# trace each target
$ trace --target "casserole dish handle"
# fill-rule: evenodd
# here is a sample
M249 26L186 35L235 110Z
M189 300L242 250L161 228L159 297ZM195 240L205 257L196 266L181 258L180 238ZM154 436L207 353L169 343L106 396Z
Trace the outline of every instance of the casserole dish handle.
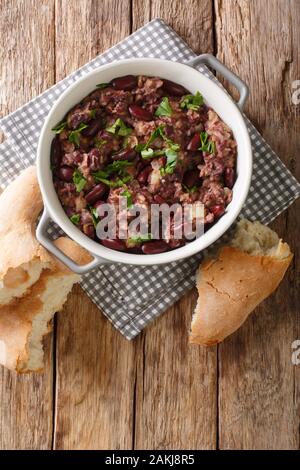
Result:
M95 258L89 263L84 265L80 265L76 263L70 258L63 253L53 242L48 236L46 229L51 219L45 207L44 210L36 230L36 236L38 241L51 253L60 261L64 264L72 271L78 274L83 274L88 272L100 265L109 263L110 262L99 257L92 256Z
M240 79L237 75L230 70L215 57L210 54L203 54L190 60L185 64L194 67L201 64L208 66L218 72L227 80L234 86L236 87L239 93L239 100L237 103L237 105L241 111L243 109L249 95L249 89L245 82Z

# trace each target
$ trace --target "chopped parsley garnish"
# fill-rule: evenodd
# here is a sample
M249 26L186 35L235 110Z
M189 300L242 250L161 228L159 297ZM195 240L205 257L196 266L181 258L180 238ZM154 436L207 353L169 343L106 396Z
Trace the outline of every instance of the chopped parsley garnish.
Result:
M164 97L161 102L156 111L155 112L155 116L171 116L172 114L172 109L170 105L168 97Z
M167 161L166 166L160 169L160 171L161 175L170 174L172 174L173 173L176 166L177 160L177 152L171 149L167 149L166 151Z
M141 243L152 240L152 234L150 233L147 234L138 236L133 236L128 239L129 242L140 243Z
M106 131L111 132L109 133L115 134L120 136L124 136L124 137L130 134L131 134L133 129L126 126L124 122L119 118L114 122L114 124L113 125L107 128L106 127Z
M95 118L97 113L97 109L92 109L88 112L90 113L90 117L93 119Z
M127 208L131 208L133 206L133 202L132 195L129 190L126 189L126 190L121 193L121 196L126 197L127 201Z
M174 169L176 165L177 157L177 152L180 148L179 144L174 142L165 135L164 130L164 126L159 126L151 135L147 142L144 144L138 144L135 148L136 151L140 151L143 159L147 159L156 157L162 155L167 155L167 164L165 168L161 170L162 174L169 173L173 173ZM164 149L154 150L150 147L151 143L158 137L161 137L168 146ZM172 165L170 164L172 160Z
M96 228L99 221L99 216L96 208L93 207L88 205L88 207L90 211L91 214L94 227Z
M80 140L80 132L88 127L88 125L84 123L81 123L78 128L70 132L69 137L68 136L69 141L73 143L78 146L79 146Z
M65 130L67 123L68 122L65 121L61 122L54 127L52 129L53 132L55 132L55 134L59 134L64 130Z
M75 214L71 216L70 219L73 224L78 225L80 221L80 216L79 214Z
M198 150L212 154L215 154L216 152L216 146L215 142L208 140L208 135L206 131L200 133L201 145Z
M81 174L81 173L78 169L74 171L73 176L73 183L75 184L76 190L78 193L82 191L83 190L85 186L87 181L85 177Z
M190 188L183 184L182 186L186 193L187 192L191 194L192 194L198 191L199 188L196 186L194 186Z
M153 158L159 156L164 155L165 153L165 149L153 150L153 149L149 147L150 148L141 151L141 155L143 159Z
M114 188L124 186L130 181L132 180L132 176L128 175L123 178L119 178L115 180L109 180L106 178L99 177L94 175L94 176L96 180L97 181L101 182L112 188Z
M127 168L133 166L133 163L128 161L129 160L118 160L106 166L103 170L99 170L93 173L94 178L106 178L115 173L119 175L122 175Z
M195 95L190 94L183 96L181 101L180 106L182 109L187 108L185 109L190 109L195 111L199 110L200 106L202 106L204 102L203 97L199 91L197 91Z
M94 141L94 143L95 147L99 149L104 145L108 142L107 141L103 139L98 139L97 137Z
M164 138L164 126L162 125L158 127L157 127L153 133L151 135L148 140L145 144L140 144L136 145L135 150L138 152L140 152L145 149L149 149L148 148L155 139L159 137Z
M127 168L133 166L133 163L126 160L122 161L115 161L111 164L107 165L103 170L99 170L93 173L93 176L97 182L101 182L105 184L110 187L116 187L123 186L132 179L132 176L127 174L126 171ZM111 180L107 179L112 175L116 175L119 177L115 180Z
M110 84L108 83L99 83L101 84L97 84L96 87L99 89L104 89L110 86Z

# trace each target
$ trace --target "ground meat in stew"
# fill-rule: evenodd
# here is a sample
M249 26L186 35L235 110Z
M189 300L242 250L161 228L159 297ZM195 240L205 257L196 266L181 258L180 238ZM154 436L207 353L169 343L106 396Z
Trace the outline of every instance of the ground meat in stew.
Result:
M51 149L51 162L55 188L67 215L87 236L110 248L129 252L151 254L174 249L186 243L186 239L174 239L172 230L167 238L142 240L98 240L95 228L96 209L106 201L117 206L120 196L125 192L134 204L149 208L153 204L194 204L199 200L204 206L204 221L208 228L223 214L232 197L232 189L236 176L236 142L231 131L213 110L206 106L199 91L194 96L180 85L158 77L128 76L116 78L109 83L97 85L97 89L67 113L63 121L54 128L55 135Z

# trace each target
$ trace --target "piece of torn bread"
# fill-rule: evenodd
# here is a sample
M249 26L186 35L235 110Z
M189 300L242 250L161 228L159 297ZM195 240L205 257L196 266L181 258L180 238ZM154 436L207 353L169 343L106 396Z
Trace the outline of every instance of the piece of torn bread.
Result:
M274 231L258 222L251 222L243 218L238 224L234 237L228 246L223 246L218 252L215 258L205 260L200 266L197 274L196 283L199 294L198 300L191 324L190 343L206 345L213 345L223 340L239 328L258 304L268 297L278 286L290 264L293 256L288 245L281 240Z
M9 305L0 307L0 363L6 367L21 373L43 370L43 348L42 341L44 336L51 330L50 321L56 312L62 308L73 285L80 280L80 276L72 272L65 265L54 259L51 270L47 269L42 272L38 280L24 297L16 300ZM80 265L91 261L91 255L72 240L62 237L55 241L56 245L67 255Z
M0 306L5 305L17 298L25 295L28 290L39 278L43 270L50 267L52 259L48 253L37 241L35 235L35 226L36 220L43 207L43 203L37 179L36 168L32 166L23 171L0 195L0 245L1 249L0 258Z

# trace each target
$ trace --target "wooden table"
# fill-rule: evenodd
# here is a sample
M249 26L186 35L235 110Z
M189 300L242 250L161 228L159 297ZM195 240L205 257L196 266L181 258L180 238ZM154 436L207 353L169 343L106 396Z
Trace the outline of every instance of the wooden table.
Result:
M117 332L78 287L74 289L63 311L55 318L53 335L48 338L45 346L46 366L44 375L17 376L1 367L0 390L0 447L21 449L210 449L299 448L300 367L291 363L292 342L300 338L299 279L299 242L300 222L298 201L272 225L290 244L295 254L293 265L275 295L261 305L239 331L218 347L207 349L187 346L187 334L197 294L192 291L151 325L134 341L128 342ZM250 84L251 93L246 112L291 171L300 178L299 152L300 106L292 103L292 82L300 79L300 0L103 0L0 0L1 74L0 100L1 116L9 113L153 18L162 17L179 33L196 52L212 52Z

